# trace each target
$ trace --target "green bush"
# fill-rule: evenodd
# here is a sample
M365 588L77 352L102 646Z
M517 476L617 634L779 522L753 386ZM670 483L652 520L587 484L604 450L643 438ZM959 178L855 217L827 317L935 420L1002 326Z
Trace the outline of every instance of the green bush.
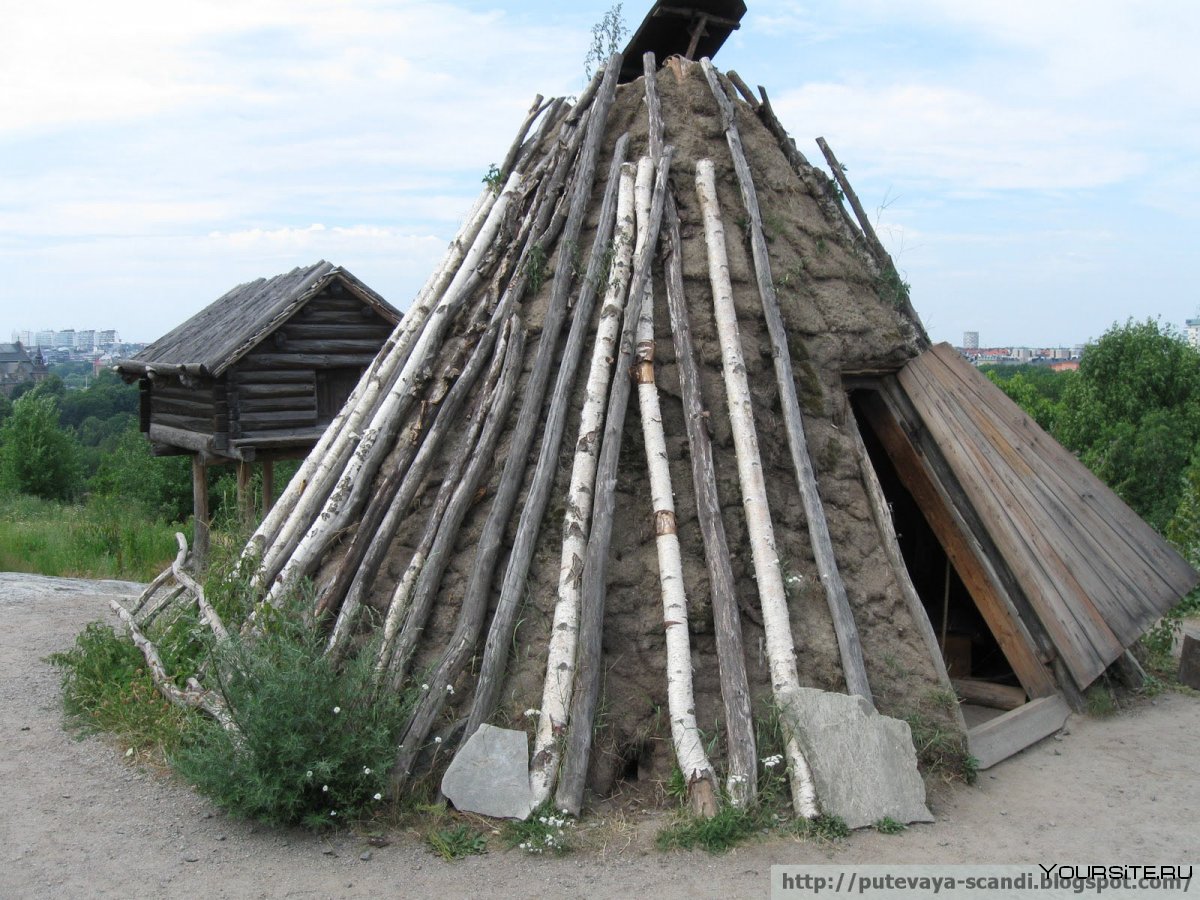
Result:
M400 729L411 706L411 697L399 698L391 694L373 698L369 653L349 662L340 670L322 654L324 636L305 621L298 608L288 608L268 618L261 638L252 644L235 639L217 668L230 674L221 689L242 735L238 738L207 720L171 759L178 772L232 814L271 824L300 824L316 829L336 826L361 817L380 806Z
M177 745L182 735L194 720L194 715L170 704L157 692L148 673L141 653L128 638L118 636L107 624L93 621L78 635L72 649L49 656L49 662L62 670L63 708L76 725L113 734L133 749L144 750L169 749Z
M0 487L48 499L69 499L77 494L80 484L80 453L77 443L71 435L59 428L57 400L52 396L40 396L33 392L14 402L12 414L0 428Z
M656 845L661 850L680 849L689 850L699 847L710 853L723 853L763 830L776 824L765 812L762 806L755 806L739 809L727 804L711 819L702 819L689 816L661 830L656 837Z

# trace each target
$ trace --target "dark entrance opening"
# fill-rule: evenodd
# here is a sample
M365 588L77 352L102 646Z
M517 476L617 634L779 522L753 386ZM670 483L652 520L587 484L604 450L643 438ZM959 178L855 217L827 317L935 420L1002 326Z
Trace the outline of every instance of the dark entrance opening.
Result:
M871 393L867 388L850 391L850 401L870 459L892 512L899 545L912 582L931 623L950 676L955 679L975 679L1019 688L1020 684L1003 652L916 500L909 491L862 408L864 397Z

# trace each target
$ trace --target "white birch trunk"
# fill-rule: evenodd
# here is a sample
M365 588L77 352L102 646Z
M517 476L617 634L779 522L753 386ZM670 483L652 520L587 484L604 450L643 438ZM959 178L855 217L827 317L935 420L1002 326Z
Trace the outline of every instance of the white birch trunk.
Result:
M566 725L573 686L580 605L580 578L586 546L601 433L624 302L630 279L634 239L634 205L635 165L628 163L621 170L613 261L602 306L590 366L576 447L572 465L563 530L563 543L557 599L549 644L547 667L530 776L535 806L547 799L554 787L559 758L558 738Z
M477 269L499 230L510 202L522 182L521 174L515 172L493 206L475 242L435 308L431 312L404 365L387 395L380 404L315 520L288 559L267 597L267 602L276 603L296 578L304 576L344 526L352 505L348 501L366 488L388 448L379 440L396 427L395 412L434 352L441 346L441 340L455 313L480 276Z
M781 570L773 530L753 416L751 397L733 300L724 233L717 196L713 162L701 159L696 166L696 189L703 216L716 321L721 348L724 381L754 568L760 599L772 688L778 703L782 691L799 687L795 652ZM797 814L809 818L818 814L811 772L795 737L788 734L786 750L794 807Z
M395 368L402 364L403 348L411 345L413 335L424 325L433 303L460 265L468 248L474 241L496 199L492 190L485 188L476 201L463 226L450 244L440 265L423 287L385 345L391 352L378 354L336 416L247 543L242 557L259 556L260 567L254 583L260 584L271 576L266 575L268 555L274 563L284 550L280 542L280 532L291 519L303 495L321 494L320 480L316 478L321 463L328 459L344 461L350 446L363 422L373 414L379 396Z
M650 481L663 610L667 662L668 708L673 743L678 764L684 776L692 809L697 816L710 818L718 812L715 790L716 777L703 746L695 716L687 604L669 466L659 398L655 378L654 351L654 305L651 282L647 280L637 328L637 388ZM637 184L638 252L643 248L650 209L654 165L647 156L639 164Z

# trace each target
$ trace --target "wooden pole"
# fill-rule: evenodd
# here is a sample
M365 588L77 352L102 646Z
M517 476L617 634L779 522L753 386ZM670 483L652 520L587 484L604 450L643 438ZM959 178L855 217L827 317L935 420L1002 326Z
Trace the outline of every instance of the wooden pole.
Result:
M573 265L565 249L576 245L592 190L609 109L615 97L620 66L619 55L614 55L593 105L576 169L572 193L557 261L554 281L530 375L525 381L518 419L510 435L508 453L493 502L475 548L473 564L459 609L459 618L446 650L428 679L432 689L419 697L404 737L411 755L421 746L447 699L446 685L450 685L470 660L485 620L495 567L503 547L503 539L522 486L534 437L541 422L543 401L567 305ZM516 617L518 596L510 595L505 606L497 610L497 615ZM398 770L408 772L415 756L398 765ZM502 634L506 627L503 621L497 631ZM507 638L499 650L507 651Z
M673 196L668 196L666 219L668 245L665 282L686 428L688 437L699 524L705 550L727 736L727 791L731 804L742 809L753 801L757 792L757 761L750 692L745 665L743 638L729 548L722 519L709 431L692 337L682 274L682 243L678 213Z
M569 716L569 723L555 805L577 816L582 806L584 786L590 753L594 718L600 690L603 622L609 549L614 519L615 493L622 438L631 385L622 375L630 370L635 354L636 327L651 269L667 193L669 172L674 149L669 146L664 149L656 179L646 243L635 263L610 393L596 474L591 527L581 578L580 617L575 685Z
M718 81L710 60L705 59L702 66L724 119L726 135L745 208L750 219L751 248L763 312L770 340L782 412L797 485L804 508L812 550L833 622L848 693L859 695L872 702L859 635L836 559L806 440L791 361L791 352L774 285L756 190L737 127L733 105Z
M541 447L504 575L499 598L487 638L465 733L468 737L491 715L501 689L520 605L524 598L527 577L557 469L568 410L583 349L607 248L614 228L620 173L629 142L629 134L623 134L615 147L591 252L572 316L572 321L551 395L551 406L546 414Z
M274 459L267 458L261 462L262 500L263 517L267 516L272 511L274 504Z
M245 459L237 461L237 499L240 518L244 527L252 527L254 520L255 500L253 490L252 472L253 464Z
M736 319L723 225L717 196L713 161L704 158L696 164L696 189L703 216L711 288L722 356L722 368L752 557L762 611L773 694L782 709L787 691L799 688L794 639L776 544L754 421L750 387ZM785 746L792 791L793 806L797 814L810 819L819 813L811 771L796 736L788 731Z
M201 454L192 454L193 501L194 505L192 550L195 557L197 570L201 571L206 563L210 546L209 531L210 523L209 498L207 482L207 466Z
M715 774L703 745L696 719L688 618L688 610L665 433L656 379L654 304L651 287L648 283L637 327L636 383L649 478L664 622L667 663L668 712L676 758L687 785L687 796L694 816L711 819L719 810ZM650 213L653 160L647 156L640 161L637 183L639 242L643 241Z

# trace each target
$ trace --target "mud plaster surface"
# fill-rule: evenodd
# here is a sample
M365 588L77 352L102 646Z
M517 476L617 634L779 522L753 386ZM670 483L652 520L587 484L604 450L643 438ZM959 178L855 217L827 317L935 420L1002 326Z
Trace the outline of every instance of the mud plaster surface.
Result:
M861 637L870 682L880 711L893 716L920 714L953 728L952 719L937 703L938 679L895 581L869 508L852 439L844 428L848 413L841 371L896 368L915 353L911 326L881 294L877 278L840 223L825 216L806 179L798 177L767 130L739 100L738 123L758 192L772 269L785 321L809 446L836 556ZM742 343L756 405L754 412L777 543L786 579L801 685L841 691L844 687L832 622L815 567L782 422L770 347L755 279L744 211L717 107L698 66L687 69L681 82L666 69L658 77L668 143L676 147L671 179L681 218L685 288L712 435L719 494L741 606L756 611L758 604L722 378L702 226L694 184L695 163L703 157L714 159ZM641 780L664 780L673 765L666 700L665 649L648 475L636 400L625 422L605 613L604 676L589 783L599 797L610 793L635 759ZM718 764L723 757L724 729L711 610L661 269L656 261L654 283L658 376L689 600L697 719ZM572 396L556 478L538 541L499 707L490 721L505 728L533 727L524 712L539 705L559 573L564 505L591 346L589 337ZM415 662L416 673L435 664L446 647L510 439L503 436L487 488L466 518ZM621 87L609 118L589 215L597 216L613 145L625 130L631 135L630 160L649 152L642 80ZM381 612L417 543L440 476L437 471L398 534L369 603ZM742 615L746 663L757 712L765 711L770 695L764 635L756 616ZM530 333L519 403L536 348L550 287L548 279L538 295L526 298L521 313ZM469 709L475 666L461 677L441 727L448 728ZM588 219L578 245L589 249L597 222ZM493 604L505 566L503 557L494 577ZM511 543L523 494L507 534ZM529 457L530 470L540 448L536 442Z

